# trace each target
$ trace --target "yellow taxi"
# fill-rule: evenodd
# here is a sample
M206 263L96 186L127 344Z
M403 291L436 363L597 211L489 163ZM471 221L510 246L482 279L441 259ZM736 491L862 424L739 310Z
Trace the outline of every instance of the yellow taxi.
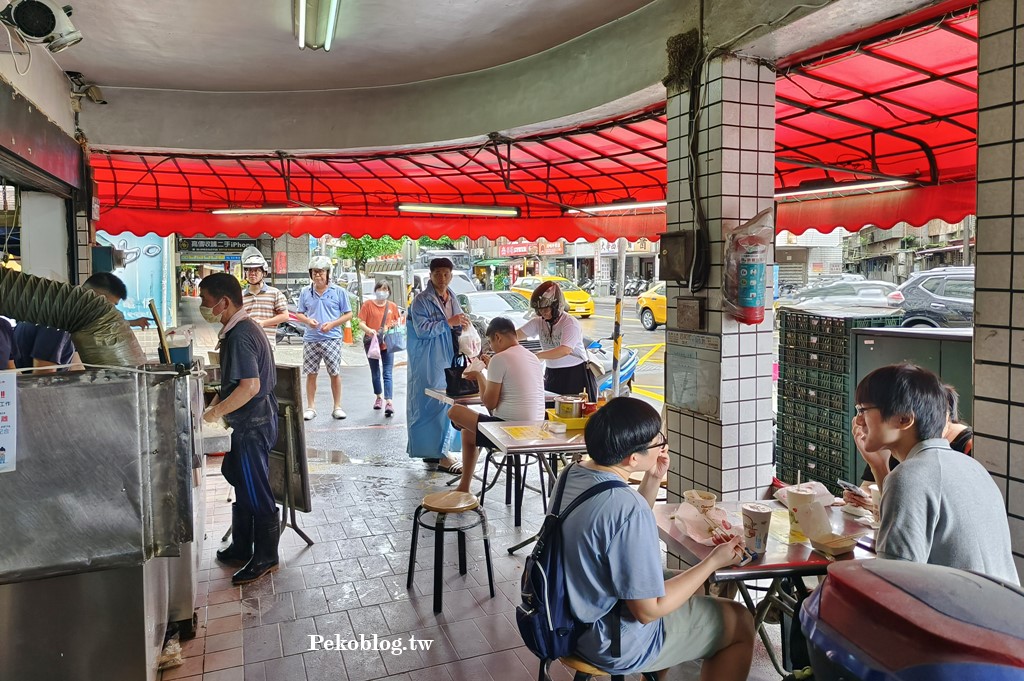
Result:
M651 332L659 326L666 323L666 307L665 282L659 282L637 298L636 307L637 315L643 327Z
M569 314L585 319L594 314L595 306L591 295L566 278L546 275L542 276L528 275L515 280L517 281L510 289L524 295L528 300L536 288L542 283L548 281L555 281L561 289L566 300Z

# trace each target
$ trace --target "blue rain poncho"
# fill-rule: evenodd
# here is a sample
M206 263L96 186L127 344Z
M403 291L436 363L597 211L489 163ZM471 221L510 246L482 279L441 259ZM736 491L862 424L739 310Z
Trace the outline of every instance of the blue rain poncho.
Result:
M452 332L441 302L432 285L428 284L414 299L407 315L407 348L408 358L407 401L408 455L413 458L443 458L447 455L454 430L448 418L448 405L425 395L427 387L444 391L446 386L444 369L450 366L454 353ZM463 313L456 297L449 288L454 316Z

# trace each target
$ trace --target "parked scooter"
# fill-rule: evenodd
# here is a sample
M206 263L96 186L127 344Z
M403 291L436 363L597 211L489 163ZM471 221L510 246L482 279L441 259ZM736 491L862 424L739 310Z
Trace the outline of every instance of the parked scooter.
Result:
M281 343L290 344L292 338L303 339L307 325L298 321L294 311L289 310L289 320L281 323L277 326L276 333L276 343Z

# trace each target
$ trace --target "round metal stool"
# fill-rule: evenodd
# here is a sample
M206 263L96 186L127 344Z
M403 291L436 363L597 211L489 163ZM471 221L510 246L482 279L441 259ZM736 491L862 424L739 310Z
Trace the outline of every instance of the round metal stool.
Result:
M435 532L434 569L434 588L433 611L439 614L442 610L444 536L446 532L458 532L459 572L463 575L467 574L466 541L465 531L480 525L482 529L486 568L491 598L495 596L487 522L485 514L476 497L469 493L448 491L430 494L424 497L414 514L407 588L412 588L415 568L419 527ZM470 512L477 514L478 519L468 524L457 527L445 527L448 515ZM427 512L436 513L433 524L424 520L422 516Z

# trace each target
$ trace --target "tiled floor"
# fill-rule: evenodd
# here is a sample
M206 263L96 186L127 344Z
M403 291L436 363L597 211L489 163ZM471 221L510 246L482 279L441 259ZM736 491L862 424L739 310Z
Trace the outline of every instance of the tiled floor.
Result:
M511 557L505 549L533 533L535 523L516 530L512 525L512 511L497 488L487 496L486 509L491 531L496 596L489 598L479 529L470 531L468 575L459 576L454 532L449 535L445 553L444 611L438 616L432 612L433 532L421 531L413 590L406 590L412 513L426 493L443 489L449 477L427 472L418 462L329 464L325 461L310 463L314 512L298 515L300 527L317 543L309 547L290 529L281 537L281 570L250 585L233 587L230 580L233 569L217 565L213 555L230 523L229 487L219 473L219 458L209 458L207 482L207 531L198 605L199 635L183 645L185 665L163 672L163 681L332 681L382 679L398 681L530 681L537 678L537 659L521 645L514 617L523 552ZM363 637L407 641L412 637L433 642L429 650L406 650L402 653L366 651L309 650L312 635L346 641ZM539 495L528 492L523 515L534 521L542 517ZM778 675L765 667L762 648L757 669L750 679L778 679ZM694 666L674 672L673 679L696 679L700 667ZM551 676L557 680L572 679L570 672L554 664Z

